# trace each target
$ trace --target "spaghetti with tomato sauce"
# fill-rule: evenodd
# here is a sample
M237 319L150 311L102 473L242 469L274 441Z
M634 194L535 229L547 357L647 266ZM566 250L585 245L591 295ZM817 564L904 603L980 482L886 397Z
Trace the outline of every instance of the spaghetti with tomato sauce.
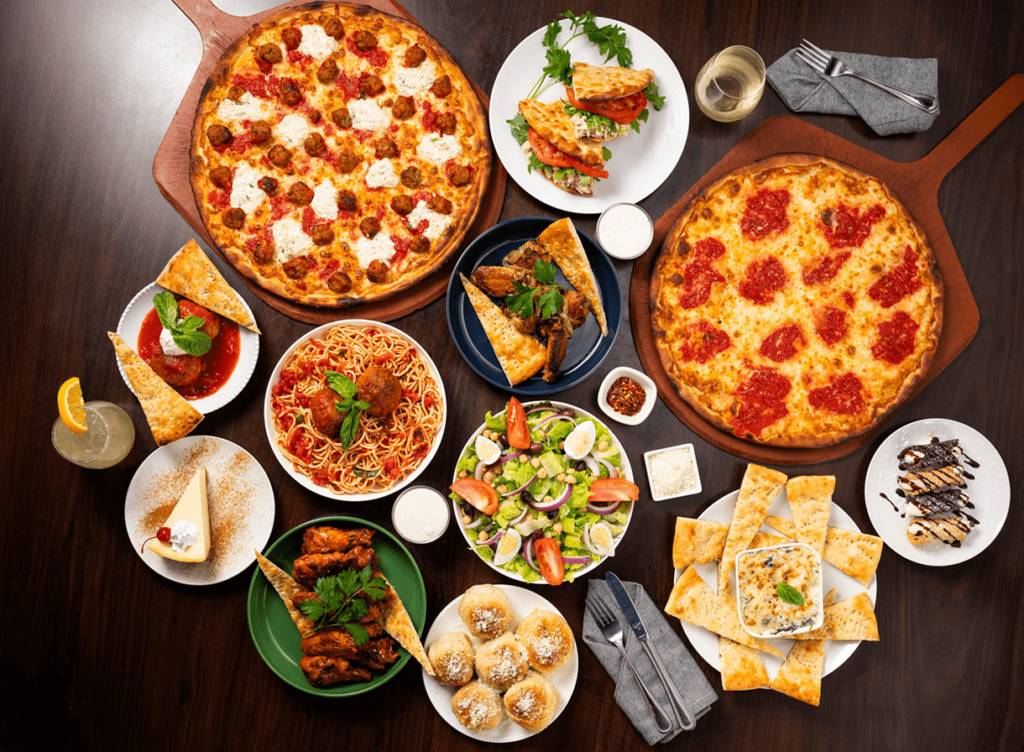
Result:
M278 450L291 461L294 468L315 483L339 494L375 493L387 490L416 470L427 456L438 437L444 414L443 398L426 362L420 355L415 345L394 332L378 328L340 325L329 330L324 337L306 341L292 353L281 372L281 381L271 389L271 406L278 435L276 441ZM386 417L376 418L363 411L354 439L346 451L338 438L329 438L314 428L309 405L312 395L327 385L326 370L336 371L355 382L363 372L375 365L387 367L402 384L402 395L398 408Z

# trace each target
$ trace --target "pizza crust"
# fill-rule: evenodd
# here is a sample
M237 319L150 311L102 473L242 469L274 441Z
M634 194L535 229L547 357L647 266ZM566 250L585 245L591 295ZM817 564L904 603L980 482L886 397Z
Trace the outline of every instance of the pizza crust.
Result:
M469 80L439 42L411 22L364 6L313 3L285 9L264 19L228 47L205 86L197 108L191 136L190 180L200 215L215 247L241 274L269 292L302 305L340 308L384 299L415 285L436 271L459 248L480 211L493 164L485 112ZM331 259L323 259L320 245L307 255L319 264L297 283L286 276L279 263L257 264L245 242L253 237L225 227L222 210L207 200L217 188L211 181L208 171L221 164L236 165L243 161L279 179L278 196L283 196L290 185L300 179L311 187L327 179L340 189L351 189L359 196L360 212L368 196L375 212L380 208L391 218L388 200L397 194L416 192L399 184L395 189L369 190L364 179L368 163L375 162L372 144L383 132L355 145L364 161L348 175L318 165L319 173L299 176L267 167L267 151L278 142L276 136L240 160L223 159L207 146L206 127L218 121L214 115L230 88L235 72L251 70L254 50L268 33L278 42L282 28L318 23L330 17L343 19L346 37L356 30L374 30L382 46L391 39L390 58L400 67L405 49L418 43L436 69L437 77L448 75L453 90L443 101L426 94L434 105L456 114L462 155L455 161L471 168L471 182L463 188L451 189L444 168L418 157L409 163L438 175L429 188L442 191L453 202L452 223L424 255L407 252L383 282L372 283L364 270L341 244L349 245L361 236L355 228L368 213L357 215L354 220L335 220ZM332 259L340 262L338 269L352 278L352 290L342 293L331 291L318 271ZM405 144L394 164L396 175L408 164L400 159L407 152L416 155L415 143ZM333 55L343 72L354 57L341 43L342 50ZM311 87L317 82L314 72L322 61L317 59L299 86ZM319 130L325 130L331 121L326 107L319 109ZM409 126L419 123L423 110L418 106L414 116L402 122ZM390 89L376 99L392 101L398 94ZM256 220L265 233L273 222L264 217ZM390 70L374 69L382 79L390 78ZM397 232L408 242L413 236L405 237L399 221ZM345 146L332 146L328 138L328 148L340 152ZM301 144L292 153L305 157ZM415 141L426 133L419 127ZM352 75L361 73L357 63ZM323 88L333 90L333 83Z
M717 428L752 442L784 447L810 448L830 446L868 431L880 424L914 393L931 363L942 330L943 288L938 266L923 229L883 183L851 166L819 156L804 154L778 154L721 176L697 195L672 227L654 265L651 282L652 326L660 362L678 394L699 416ZM738 227L741 210L720 218L714 211L727 199L739 196L745 201L744 184L750 193L782 176L801 174L821 180L814 189L841 187L830 199L834 204L847 200L857 208L855 197L867 190L886 208L885 222L893 224L917 254L926 285L919 302L926 315L916 334L917 347L914 354L899 367L892 392L874 401L857 420L842 416L816 423L808 418L786 421L786 429L760 436L737 431L729 419L734 417L739 402L724 399L732 394L728 382L721 377L699 384L676 356L679 342L673 339L675 316L687 317L665 297L684 281L675 270L692 254L688 229L710 219L722 228ZM718 358L712 360L720 373L723 367L737 368L745 362L774 369L778 367L752 348L735 355L740 361ZM801 236L786 235L787 258L801 251L805 240L827 246L811 232ZM728 333L752 337L766 327L765 321L753 325L734 323ZM829 375L839 375L826 358L814 362L820 378L819 386L826 386ZM873 311L872 325L890 318L899 306L891 310ZM813 337L814 319L797 318L804 334ZM851 291L859 304L867 299L867 285ZM882 394L880 385L864 382L867 395ZM811 296L814 303L822 307L832 302ZM755 261L763 257L755 250L746 260ZM857 308L854 315L863 317L866 309ZM813 224L815 217L802 219ZM809 410L801 416L814 415Z

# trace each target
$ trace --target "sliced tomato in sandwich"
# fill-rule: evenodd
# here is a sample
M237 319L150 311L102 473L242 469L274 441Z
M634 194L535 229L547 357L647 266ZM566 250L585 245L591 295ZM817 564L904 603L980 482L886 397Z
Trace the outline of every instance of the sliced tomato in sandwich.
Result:
M590 165L557 149L554 145L540 137L534 129L530 128L528 132L528 138L534 153L540 161L552 167L573 168L586 175L593 177L605 179L609 177L609 173L602 168Z
M567 88L566 90L570 103L578 109L600 115L620 124L628 124L639 117L647 105L648 101L644 89L629 95L609 100L581 100L576 97L573 88Z

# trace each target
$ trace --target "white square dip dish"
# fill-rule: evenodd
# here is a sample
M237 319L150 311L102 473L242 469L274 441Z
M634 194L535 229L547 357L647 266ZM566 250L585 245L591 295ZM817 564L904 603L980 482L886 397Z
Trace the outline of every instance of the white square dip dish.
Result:
M744 551L738 554L736 562L737 606L741 624L748 633L756 637L770 639L811 631L820 627L824 620L821 558L810 546L800 543L786 543L780 545ZM779 587L783 582L802 597L803 603L791 603L783 597L785 589Z
M685 444L644 452L644 458L653 502L700 493L702 489L699 472L692 444Z

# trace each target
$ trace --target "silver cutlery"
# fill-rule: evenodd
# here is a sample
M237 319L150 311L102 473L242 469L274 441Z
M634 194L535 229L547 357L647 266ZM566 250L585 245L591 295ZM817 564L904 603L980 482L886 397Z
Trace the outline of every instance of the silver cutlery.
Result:
M623 645L623 631L616 618L608 608L595 597L588 601L596 623L606 640L617 647L628 664L653 715L656 727L660 733L666 733L673 728L672 721L653 695L641 677L628 655Z
M906 92L853 70L840 60L804 39L795 54L813 69L820 73L831 77L846 76L852 76L873 85L930 114L936 112L938 108L938 100L931 96Z
M644 650L650 659L666 692L670 699L670 703L677 722L684 731L692 730L695 726L696 721L669 675L656 651L651 648L647 630L634 602L617 576L611 571L604 576L627 621Z

